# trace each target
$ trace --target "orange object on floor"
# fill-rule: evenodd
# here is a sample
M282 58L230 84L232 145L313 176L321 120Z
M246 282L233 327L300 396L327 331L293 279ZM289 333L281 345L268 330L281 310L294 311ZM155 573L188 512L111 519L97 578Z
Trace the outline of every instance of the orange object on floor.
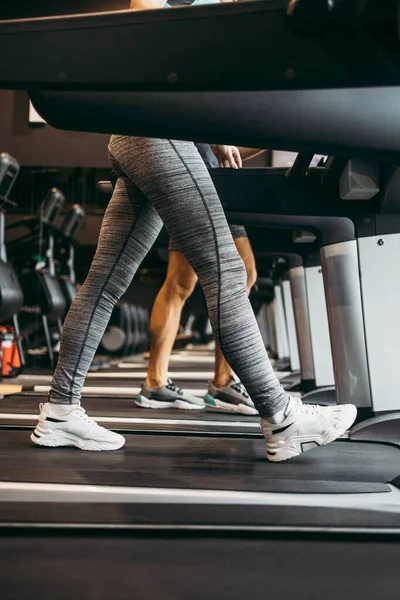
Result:
M1 342L0 340L1 364L1 376L5 377L10 375L11 371L18 371L21 367L21 358L15 335L14 327L7 325L2 325L0 328Z
M2 364L1 369L1 375L5 376L9 375L12 368L12 364L13 344L12 340L3 340L1 343L1 355L2 353L1 360Z
M16 370L21 368L21 359L17 343L16 341L12 341L12 350L11 367Z

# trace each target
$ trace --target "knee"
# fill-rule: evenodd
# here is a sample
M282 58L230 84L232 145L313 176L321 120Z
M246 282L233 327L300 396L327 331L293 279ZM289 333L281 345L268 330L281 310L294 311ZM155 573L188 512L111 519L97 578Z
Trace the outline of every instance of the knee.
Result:
M185 270L179 271L180 270L168 274L164 286L166 290L168 297L177 301L183 304L185 303L192 293L197 283L197 277L194 272L189 272Z
M252 288L256 282L257 278L257 271L256 266L254 261L245 261L238 255L238 260L231 262L229 271L232 285L236 285L246 291L247 296L249 296Z
M251 247L249 240L245 235L244 237L236 238L235 243L239 255L243 263L245 271L245 285L248 296L251 290L255 283L257 278L257 273L254 254Z
M246 265L246 284L247 294L249 295L251 291L251 290L255 284L257 279L257 271L256 266L254 262L253 261L251 265Z
M221 276L224 283L231 291L237 293L239 289L242 293L246 290L247 280L247 269L242 259L238 253L236 257L232 256L228 262L222 265Z
M179 251L171 251L169 255L169 261L166 279L163 288L166 295L169 301L179 302L183 305L192 293L197 282L197 275L185 257Z

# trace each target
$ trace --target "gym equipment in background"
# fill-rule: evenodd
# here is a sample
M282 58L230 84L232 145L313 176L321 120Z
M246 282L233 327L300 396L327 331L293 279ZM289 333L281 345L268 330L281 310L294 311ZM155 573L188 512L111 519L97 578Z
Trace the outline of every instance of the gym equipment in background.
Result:
M22 290L13 266L8 260L5 242L5 213L8 208L12 208L17 205L9 199L9 195L19 173L19 163L7 153L1 153L0 158L0 320L1 324L0 333L1 361L1 377L17 375L25 362L21 341L17 314L23 305L24 299Z
M25 315L25 324L21 328L28 347L27 356L40 356L45 363L54 366L54 347L57 343L62 329L62 319L66 312L67 306L63 293L56 275L54 259L54 223L65 201L65 195L59 190L53 187L45 197L38 211L38 216L17 221L6 228L8 233L14 233L17 228L28 230L25 234L15 237L9 244L12 261L17 271L24 296L24 305L22 311ZM45 352L37 351L37 341L43 338L38 334L39 330L44 338ZM38 319L32 319L32 315L40 317L38 326ZM53 338L51 328L55 328L55 335Z
M72 302L76 295L77 291L75 268L75 252L74 241L85 216L85 212L79 204L74 204L59 229L55 229L55 247L56 259L55 261L58 280L65 297L67 308L71 306Z

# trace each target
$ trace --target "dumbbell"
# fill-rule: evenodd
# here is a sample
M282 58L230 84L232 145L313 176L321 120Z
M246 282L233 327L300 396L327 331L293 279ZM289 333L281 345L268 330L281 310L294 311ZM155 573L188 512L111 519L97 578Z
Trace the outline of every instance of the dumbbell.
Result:
M130 312L126 303L122 302L115 306L108 325L100 344L100 349L107 354L119 355L123 355L128 347L130 342Z

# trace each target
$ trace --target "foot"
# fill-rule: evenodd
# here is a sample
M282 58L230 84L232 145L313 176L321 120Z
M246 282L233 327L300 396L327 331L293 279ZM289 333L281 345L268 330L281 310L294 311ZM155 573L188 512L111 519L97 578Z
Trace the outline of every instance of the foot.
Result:
M230 412L236 412L249 415L257 415L258 413L244 386L238 378L234 377L228 385L224 387L217 387L210 381L208 392L205 396L204 400L207 406Z
M199 410L206 408L203 399L187 394L169 379L166 385L156 388L149 388L144 382L142 385L141 392L136 396L135 403L139 406L145 408L160 409L173 408Z
M125 443L124 437L100 426L86 415L85 410L79 405L59 405L47 402L39 405L40 414L38 423L34 431L31 435L31 441L37 445L47 447L63 447L68 446L90 451L119 450Z
M267 457L270 461L277 462L286 460L318 446L327 445L345 433L351 426L355 420L357 413L356 407L350 404L327 407L303 404L299 398L291 397L287 407L283 412L283 420L276 424L264 418L260 420L267 447Z

